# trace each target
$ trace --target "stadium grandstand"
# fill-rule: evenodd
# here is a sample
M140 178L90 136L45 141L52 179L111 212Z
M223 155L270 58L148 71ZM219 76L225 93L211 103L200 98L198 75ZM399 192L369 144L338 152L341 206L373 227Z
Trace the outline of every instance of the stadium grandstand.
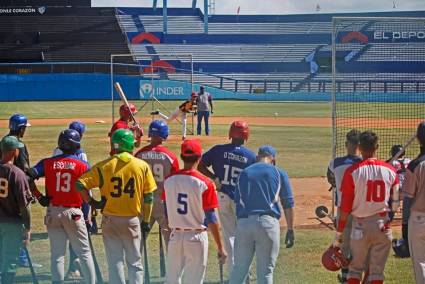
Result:
M332 17L423 17L424 11L343 14L269 15L208 15L206 20L200 8L167 8L165 19L163 8L90 8L90 1L79 0L53 1L4 0L0 9L0 72L4 74L66 73L108 73L111 54L133 54L119 62L127 65L114 68L114 72L151 78L154 72L161 79L196 83L234 92L259 93L330 92L332 79ZM421 25L409 27L407 38L401 24L394 22L390 25L364 20L343 28L337 41L344 42L335 53L340 66L337 76L338 90L354 90L361 85L370 92L402 92L408 89L417 92L425 91L424 67L425 53L425 31ZM398 72L397 77L392 76L394 72Z

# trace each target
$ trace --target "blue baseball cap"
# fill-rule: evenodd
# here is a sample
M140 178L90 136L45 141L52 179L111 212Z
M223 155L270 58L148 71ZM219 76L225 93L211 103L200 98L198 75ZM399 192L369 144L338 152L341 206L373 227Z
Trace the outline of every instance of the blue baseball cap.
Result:
M270 145L262 145L264 146L260 146L258 150L258 155L265 156L272 156L274 159L277 153L276 149Z

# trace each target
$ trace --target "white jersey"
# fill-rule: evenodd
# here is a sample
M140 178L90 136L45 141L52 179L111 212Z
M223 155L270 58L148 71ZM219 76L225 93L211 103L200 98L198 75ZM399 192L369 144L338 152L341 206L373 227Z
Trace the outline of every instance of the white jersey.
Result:
M168 214L169 226L172 230L176 228L193 230L198 229L203 229L207 227L205 217L205 212L213 209L218 208L218 200L214 184L211 180L206 177L196 170L180 170L167 178L164 183L164 193L163 198L166 202L167 214Z
M337 207L340 207L341 203L341 185L343 177L344 174L346 169L352 165L362 160L360 156L348 155L345 156L336 158L331 161L328 168L328 171L331 172L335 180L335 186L336 198L335 203Z
M390 211L389 206L389 201L391 194L391 189L398 184L397 174L394 168L389 164L379 160L372 158L353 165L346 170L341 186L342 196L341 210L347 213L351 213L353 216L361 218L372 216L381 213Z

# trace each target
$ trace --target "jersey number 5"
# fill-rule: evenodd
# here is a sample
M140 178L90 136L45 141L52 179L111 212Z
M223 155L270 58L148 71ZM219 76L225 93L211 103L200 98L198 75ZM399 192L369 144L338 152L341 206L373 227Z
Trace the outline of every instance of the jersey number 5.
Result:
M129 197L133 199L135 191L134 187L135 185L134 178L132 177L130 178L123 188L123 180L119 177L113 177L112 176L111 181L114 185L113 189L115 190L109 194L112 197L117 198L121 197L123 193L125 193L129 194Z
M367 193L366 200L369 202L381 202L385 200L385 185L384 181L380 180L368 180L367 183Z
M6 198L8 195L8 180L4 178L0 178L0 198Z
M178 209L177 207L177 212L182 215L186 215L188 211L188 205L187 201L188 195L183 193L179 193L177 197L177 201L180 207Z

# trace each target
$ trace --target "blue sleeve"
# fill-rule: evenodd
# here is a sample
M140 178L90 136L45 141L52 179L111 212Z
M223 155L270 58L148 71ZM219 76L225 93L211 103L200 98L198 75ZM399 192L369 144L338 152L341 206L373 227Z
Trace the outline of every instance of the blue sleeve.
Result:
M36 178L43 177L44 177L45 174L44 169L44 161L45 159L41 160L32 168L32 171L36 174Z
M214 152L215 147L213 147L202 155L202 160L201 160L203 164L207 167L211 166L213 162L214 158Z
M206 219L206 224L217 223L218 221L218 219L215 213L215 210L213 209L205 211L204 210Z
M279 169L280 177L281 189L279 194L280 196L282 205L284 209L293 208L294 206L294 200L291 186L287 174L283 171Z

